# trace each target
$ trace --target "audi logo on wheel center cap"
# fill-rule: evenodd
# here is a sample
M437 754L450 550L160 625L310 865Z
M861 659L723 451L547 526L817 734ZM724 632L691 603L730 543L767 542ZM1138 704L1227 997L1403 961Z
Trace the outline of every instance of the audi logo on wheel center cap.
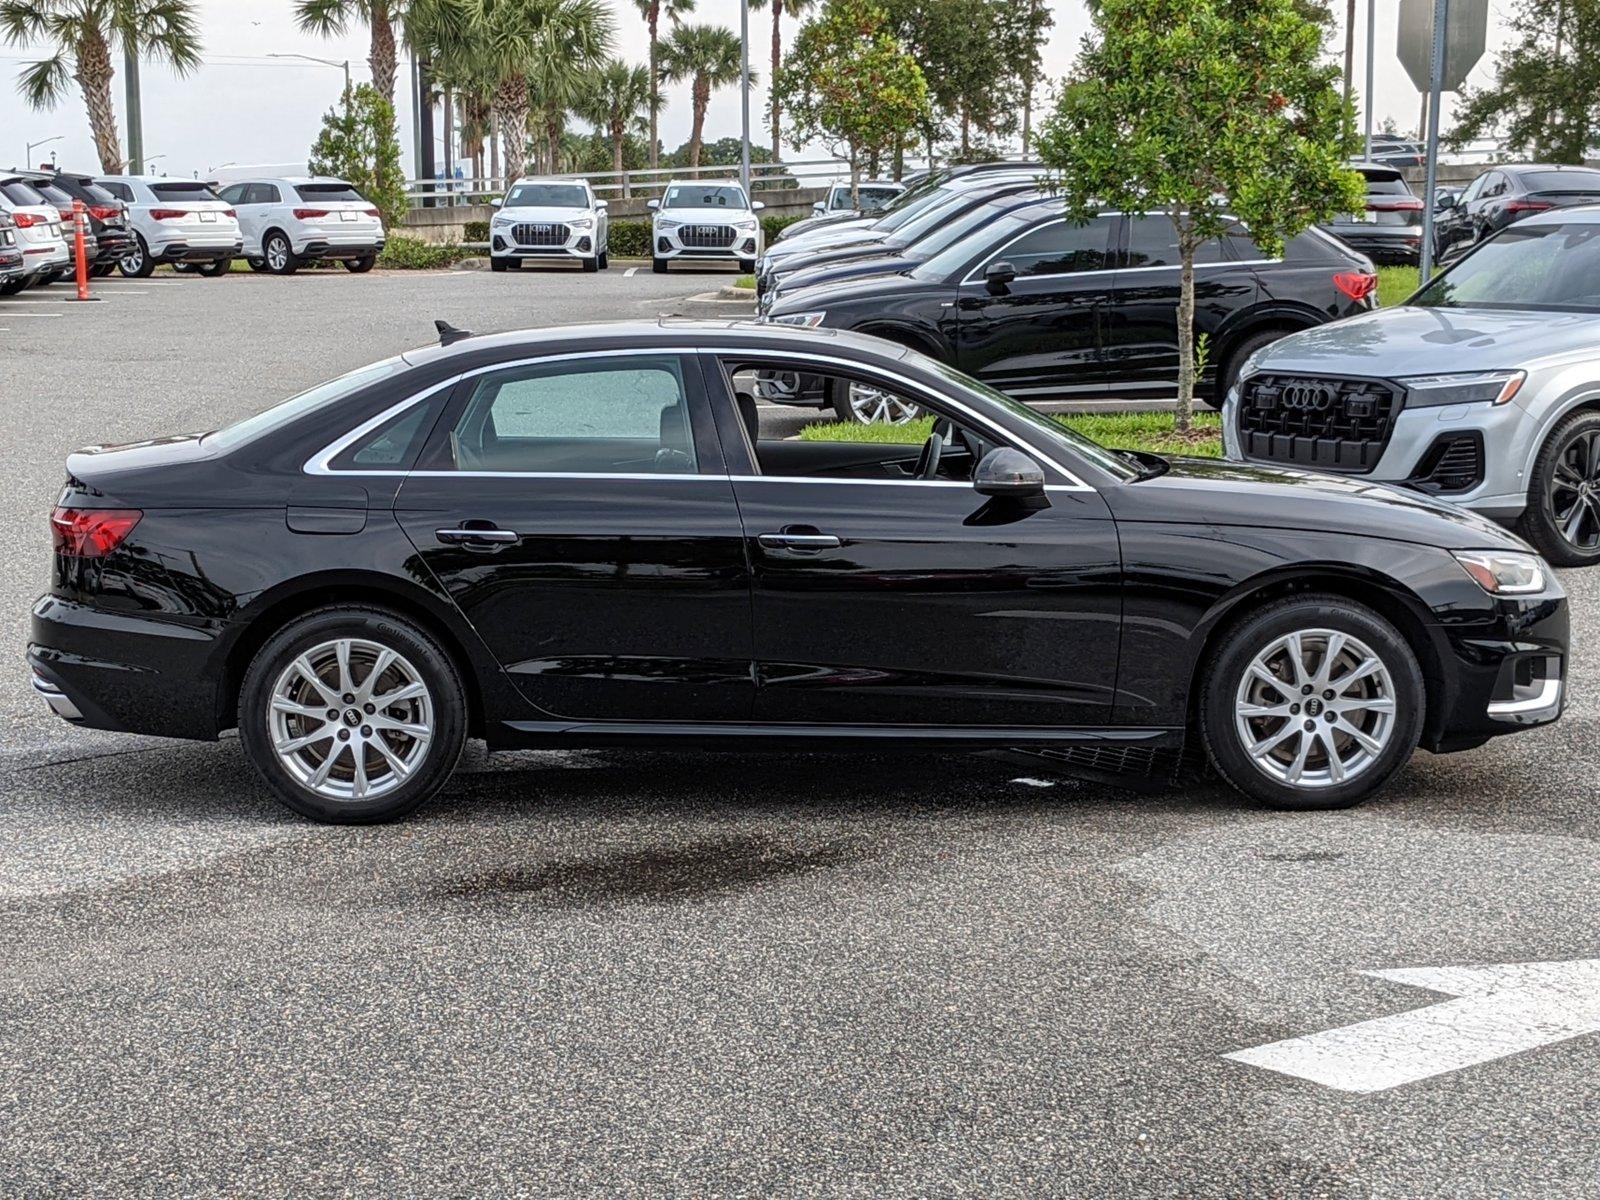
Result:
M1280 395L1280 401L1284 407L1300 410L1327 410L1335 400L1335 394L1332 388L1325 384L1307 383L1297 383L1284 386Z

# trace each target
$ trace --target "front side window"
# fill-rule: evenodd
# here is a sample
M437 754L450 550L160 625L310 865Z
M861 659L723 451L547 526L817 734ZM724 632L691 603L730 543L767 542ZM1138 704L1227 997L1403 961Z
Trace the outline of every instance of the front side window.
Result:
M748 207L742 188L732 185L705 185L681 184L670 187L662 204L663 208L720 209L745 209Z
M585 209L589 207L588 193L582 185L561 183L530 183L513 186L502 207L540 207Z
M1600 224L1571 223L1553 226L1511 226L1437 278L1410 302L1421 307L1460 308L1501 308L1548 311L1600 312Z
M693 474L697 468L682 367L676 357L642 357L594 364L546 364L512 368L483 375L475 383L440 452L438 466L445 470L532 473L614 474L619 473Z
M246 185L236 184L223 189L219 194L220 198L230 204L236 205L244 202L244 196L247 189Z
M898 189L888 188L878 188L862 187L857 191L863 211L870 212L882 211L899 193Z

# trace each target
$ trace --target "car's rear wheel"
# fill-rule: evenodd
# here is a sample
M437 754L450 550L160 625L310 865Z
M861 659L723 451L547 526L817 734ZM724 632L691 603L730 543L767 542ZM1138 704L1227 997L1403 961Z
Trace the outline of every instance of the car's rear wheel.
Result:
M840 421L855 424L883 424L902 425L918 419L923 415L923 409L893 392L841 377L833 377L828 382L828 399Z
M368 273L374 269L376 262L376 254L367 254L356 258L343 260L343 264L346 270L352 273Z
M0 296L11 296L19 293L29 284L26 277L0 281Z
M279 231L271 231L263 242L263 254L267 271L279 275L287 275L295 273L300 265L300 261L293 251L292 246L287 236Z
M153 272L155 264L150 255L147 244L141 235L136 232L133 243L128 253L119 262L118 267L124 277L145 278Z
M1562 566L1582 566L1600 562L1600 413L1586 410L1568 416L1551 432L1534 463L1530 481L1528 503L1519 524L1519 531L1551 563Z
M356 605L318 610L291 623L268 640L246 670L239 701L239 735L254 766L283 803L300 814L320 821L354 824L380 822L405 816L444 786L459 757L466 733L466 704L462 682L445 651L425 632L397 614Z
M1202 400L1214 409L1220 409L1228 394L1237 383L1244 365L1255 352L1288 335L1289 329L1269 329L1259 331L1244 338L1230 353L1228 358L1219 371L1214 394Z
M1274 602L1249 615L1223 638L1202 681L1199 711L1202 740L1214 766L1232 786L1254 799L1282 809L1309 810L1349 807L1378 790L1409 760L1421 733L1426 694L1417 658L1401 634L1375 611L1337 595L1307 595Z
M228 274L232 268L232 258L220 259L200 265L195 268L198 274L211 278L219 277Z

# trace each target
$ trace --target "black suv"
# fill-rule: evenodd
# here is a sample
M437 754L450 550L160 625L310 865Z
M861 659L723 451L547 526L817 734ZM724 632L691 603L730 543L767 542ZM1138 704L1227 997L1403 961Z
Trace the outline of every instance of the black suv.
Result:
M1171 395L1178 374L1177 322L1180 274L1175 228L1166 216L1139 218L1107 213L1079 226L1066 219L1059 200L1047 200L1006 214L936 256L902 273L792 291L779 296L762 319L779 324L859 330L920 350L1025 401L1085 394L1138 397ZM1242 230L1203 246L1196 263L1196 327L1208 347L1200 391L1220 402L1251 353L1283 335L1374 308L1377 277L1371 261L1318 229L1291 239L1282 258L1266 258ZM842 419L863 420L871 410L801 387L790 402L834 406Z

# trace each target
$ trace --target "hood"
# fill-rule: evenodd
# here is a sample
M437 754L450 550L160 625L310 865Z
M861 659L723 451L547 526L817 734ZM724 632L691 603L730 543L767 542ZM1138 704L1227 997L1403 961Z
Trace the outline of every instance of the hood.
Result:
M1366 536L1445 549L1483 549L1530 550L1522 540L1480 515L1401 488L1357 478L1336 476L1290 468L1240 464L1211 459L1173 458L1167 473L1104 492L1116 520L1226 525Z
M792 274L781 275L778 282L781 295L806 288L823 286L855 280L902 274L920 265L925 260L919 256L891 255L866 256L796 271Z
M497 212L496 216L511 217L518 222L541 223L565 223L592 215L591 210L560 206L502 206Z
M872 228L870 223L857 226L843 227L836 226L827 228L802 239L783 241L769 251L768 258L773 262L787 260L796 256L820 253L873 242L881 236L881 232Z
M886 244L885 235L875 235L872 239L840 245L830 243L807 252L783 257L775 266L780 275L803 272L830 264L895 253L894 248Z
M787 291L775 300L768 315L825 310L835 305L871 302L903 294L909 285L926 294L927 286L913 283L899 273L851 280L799 290Z
M1576 350L1590 350L1600 339L1600 314L1522 311L1509 309L1437 308L1403 306L1373 311L1290 335L1269 345L1256 360L1257 371L1354 374L1393 377L1518 368Z

